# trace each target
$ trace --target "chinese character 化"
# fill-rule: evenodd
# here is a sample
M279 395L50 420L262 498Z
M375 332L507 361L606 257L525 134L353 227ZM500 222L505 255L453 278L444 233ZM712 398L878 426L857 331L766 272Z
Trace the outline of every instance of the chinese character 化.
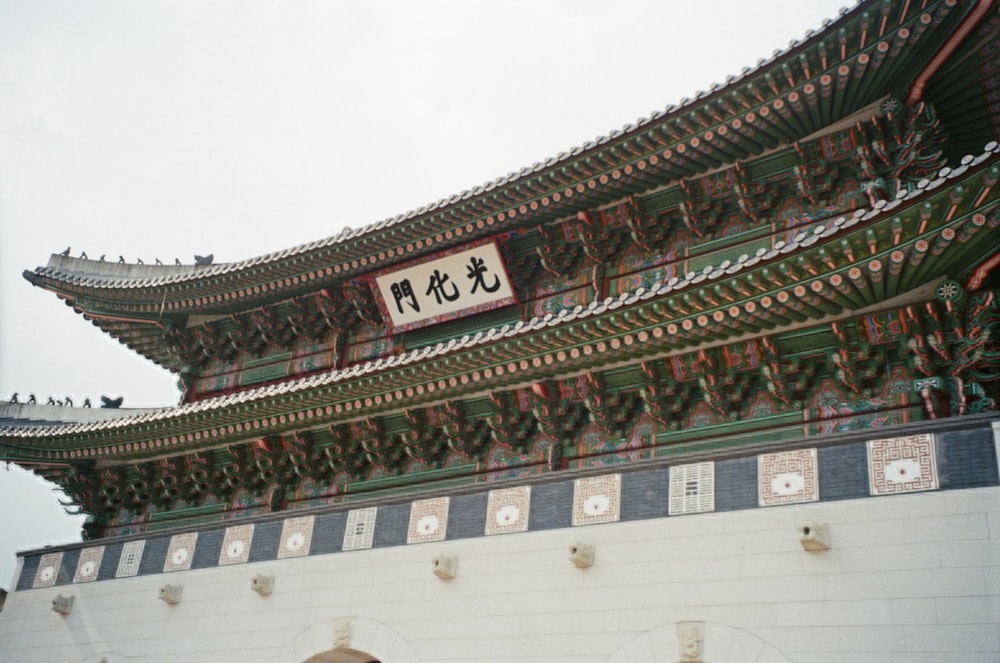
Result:
M454 301L459 298L459 293L458 289L454 284L450 284L451 288L450 294L445 288L451 277L446 273L442 274L439 270L435 269L429 280L429 286L425 294L434 294L438 304L442 304L442 297L449 302Z

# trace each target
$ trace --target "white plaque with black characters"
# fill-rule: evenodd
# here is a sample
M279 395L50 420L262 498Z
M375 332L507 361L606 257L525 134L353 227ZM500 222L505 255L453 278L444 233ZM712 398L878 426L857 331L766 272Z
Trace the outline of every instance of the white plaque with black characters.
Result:
M380 307L392 324L394 333L462 317L516 303L514 293L499 250L495 242L491 240L486 242L464 247L374 275L374 287L380 298Z

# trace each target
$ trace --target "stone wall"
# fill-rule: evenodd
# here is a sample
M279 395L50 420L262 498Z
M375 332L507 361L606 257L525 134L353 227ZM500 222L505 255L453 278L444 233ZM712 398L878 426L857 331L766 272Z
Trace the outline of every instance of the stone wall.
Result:
M257 522L248 538L246 525L149 539L133 557L138 541L104 542L100 559L94 557L99 542L27 554L0 620L0 659L12 661L180 661L301 662L330 649L323 661L561 661L582 663L676 661L840 662L997 661L1000 655L1000 502L994 437L987 428L935 435L934 475L911 478L934 481L910 492L878 493L901 482L873 479L872 468L912 470L913 464L890 465L871 442L739 458L714 462L714 511L679 513L672 509L670 467L659 467L466 494L310 516L292 513L279 520ZM262 586L273 576L273 592L263 596L250 589L254 575ZM808 465L814 455L816 495L810 496ZM59 596L73 601L65 615L52 608Z

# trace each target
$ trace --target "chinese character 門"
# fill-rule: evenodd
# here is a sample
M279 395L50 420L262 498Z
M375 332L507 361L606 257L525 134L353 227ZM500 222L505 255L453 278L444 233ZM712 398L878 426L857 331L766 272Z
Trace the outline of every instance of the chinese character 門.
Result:
M392 283L390 289L400 314L404 313L403 303L404 299L409 301L407 302L415 311L420 312L420 307L409 279L404 279L400 281Z

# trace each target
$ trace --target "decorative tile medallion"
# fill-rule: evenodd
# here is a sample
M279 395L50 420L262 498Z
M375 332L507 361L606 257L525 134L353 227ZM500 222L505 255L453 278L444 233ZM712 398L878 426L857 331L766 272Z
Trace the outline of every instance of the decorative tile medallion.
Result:
M345 551L367 549L372 548L377 511L377 507L369 507L367 508L351 510L348 515L342 548Z
M105 546L87 548L82 550L78 561L73 581L73 583L78 583L91 582L97 579L103 557Z
M714 462L705 462L675 466L671 466L669 472L669 488L668 515L679 515L714 511Z
M817 452L815 448L758 455L758 502L760 506L771 506L794 503L817 501L819 497L817 466Z
M489 491L485 529L485 534L489 535L520 532L526 531L528 527L528 518L530 503L530 486L524 486L512 488L493 490Z
M876 495L931 490L936 490L939 486L934 436L930 434L921 434L912 436L867 441L870 493Z
M408 544L445 540L450 499L449 497L439 497L412 502L407 539Z
M574 496L572 518L572 525L576 526L619 521L620 515L621 491L621 474L611 474L607 475L577 479L574 483Z
M197 532L174 535L171 538L164 563L163 572L168 572L188 570L192 563L197 537Z
M63 553L61 552L43 554L37 568L33 584L33 588L48 587L53 586L57 580L61 564Z
M116 578L133 576L137 575L141 561L145 545L145 540L124 543L115 576Z
M246 524L228 527L225 531L219 559L219 565L226 565L246 563L248 561L254 530L254 524Z
M280 542L277 556L279 559L292 557L305 556L309 554L315 518L314 516L306 516L286 519L283 524Z

